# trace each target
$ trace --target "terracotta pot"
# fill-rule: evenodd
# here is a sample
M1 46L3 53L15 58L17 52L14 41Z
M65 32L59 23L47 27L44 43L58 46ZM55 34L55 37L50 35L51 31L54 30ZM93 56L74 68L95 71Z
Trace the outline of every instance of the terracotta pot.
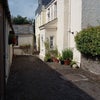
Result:
M53 57L52 60L54 62L59 63L59 60L57 58Z
M66 65L70 65L70 61L71 62L68 58L67 60L64 60L64 64Z

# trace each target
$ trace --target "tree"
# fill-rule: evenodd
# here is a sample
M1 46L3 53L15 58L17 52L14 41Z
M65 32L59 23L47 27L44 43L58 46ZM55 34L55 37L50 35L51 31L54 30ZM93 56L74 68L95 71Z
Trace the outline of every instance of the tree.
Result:
M32 24L33 23L33 19L28 19L27 17L23 17L19 15L16 17L12 17L12 23L15 24L20 24L18 25L25 24Z

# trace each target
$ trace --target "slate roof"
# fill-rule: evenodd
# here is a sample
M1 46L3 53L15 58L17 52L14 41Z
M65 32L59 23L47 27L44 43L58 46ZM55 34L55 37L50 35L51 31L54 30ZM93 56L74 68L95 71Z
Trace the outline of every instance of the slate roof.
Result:
M46 5L52 1L53 0L42 0L42 4L45 5Z
M29 24L24 24L26 25L13 25L14 30L16 35L22 35L33 34L33 26Z
M38 4L38 8L36 10L35 15L40 13L42 9L42 6L46 6L53 0L41 0L41 4Z

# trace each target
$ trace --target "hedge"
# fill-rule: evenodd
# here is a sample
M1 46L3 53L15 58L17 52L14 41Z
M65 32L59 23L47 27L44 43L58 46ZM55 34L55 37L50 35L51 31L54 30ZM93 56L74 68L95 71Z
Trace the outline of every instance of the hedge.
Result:
M97 27L89 27L86 29L81 30L83 31L78 32L76 36L75 35L76 46L79 51L83 54L89 56L96 57L100 57L100 26L95 26Z

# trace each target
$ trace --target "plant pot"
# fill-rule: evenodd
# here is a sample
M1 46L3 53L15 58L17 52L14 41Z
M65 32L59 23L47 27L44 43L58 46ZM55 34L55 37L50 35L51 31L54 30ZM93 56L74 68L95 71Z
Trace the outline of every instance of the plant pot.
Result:
M66 65L70 65L70 61L71 62L68 58L67 60L64 60L64 64Z
M53 57L52 60L54 62L59 63L59 60L57 58Z
M60 60L60 64L63 65L64 65L64 61L62 60Z
M47 62L52 62L52 60L51 59L47 59Z
M55 62L55 57L52 57L52 61Z

